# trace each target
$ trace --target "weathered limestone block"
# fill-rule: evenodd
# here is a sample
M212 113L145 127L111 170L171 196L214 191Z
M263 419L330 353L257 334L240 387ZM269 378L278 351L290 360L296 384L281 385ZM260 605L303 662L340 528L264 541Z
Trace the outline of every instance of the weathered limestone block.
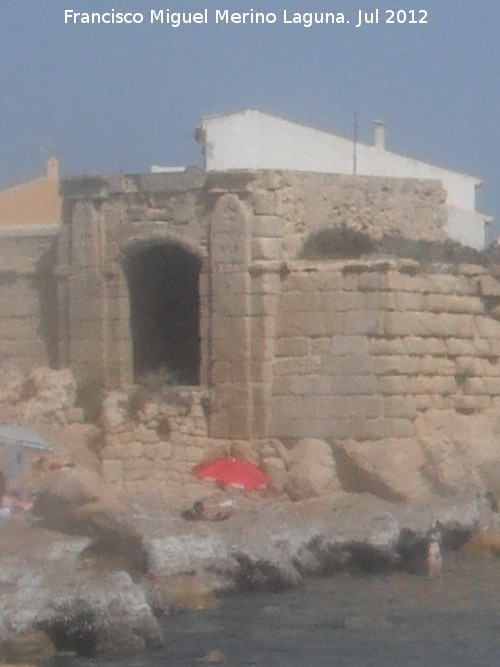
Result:
M367 439L372 440L379 440L391 438L411 438L414 434L414 428L412 419L396 418L370 418L366 420L365 431Z
M332 356L325 358L321 364L321 372L328 375L340 376L351 375L370 374L374 372L374 367L377 358L373 358L367 355L359 354L350 354L341 356Z
M419 395L427 393L436 396L445 396L456 392L459 381L455 376L443 376L420 375L407 378L406 392L412 394L419 394ZM379 378L382 380L385 378Z
M468 315L447 313L420 313L412 311L406 312L388 312L384 315L383 328L386 336L422 336L468 338L474 338L476 331L474 319Z
M475 321L477 329L477 333L480 338L493 339L498 340L500 336L500 323L496 320L489 317L484 317L478 316Z
M433 490L440 495L457 494L473 489L481 489L483 485L478 467L474 463L472 452L466 450L458 441L447 438L443 433L439 439L430 439L422 440L422 447L426 461L421 470L423 475L429 482Z
M281 458L275 457L267 457L262 459L262 467L271 481L272 488L279 494L283 493L288 482L289 478L285 463Z
M287 289L334 292L346 289L345 284L345 279L340 272L329 270L317 270L312 272L296 273L294 272L289 275L284 282L283 287ZM354 281L357 279L353 276Z
M280 260L283 256L283 246L280 238L273 238L259 237L252 240L252 256L253 260Z
M252 234L256 237L282 238L284 229L283 221L280 217L274 216L266 216L260 215L254 217L252 221Z
M396 295L395 293L380 291L381 292L375 291L366 295L366 308L371 309L384 311L387 310L399 310L398 306L396 304Z
M368 352L373 355L398 355L413 354L406 348L405 344L407 339L395 338L385 338L372 338L368 339ZM419 341L424 339L416 338ZM416 354L420 353L418 350Z
M392 271L381 277L380 284L380 289L395 292L407 292L424 293L432 290L427 276L411 276L407 274Z
M500 297L500 282L491 275L484 275L479 278L478 283L480 294L484 296Z
M301 312L282 313L279 318L279 322L278 326L280 335L297 336L322 336L331 335L336 333L343 334L343 320L341 315L336 316L334 322L327 321L327 315L323 312L307 312L307 317Z
M461 371L455 360L444 357L436 357L428 354L416 359L418 362L416 372L422 375L443 376L454 376Z
M320 376L316 374L312 375L290 376L290 393L296 395L309 395L313 396L318 395L326 395L331 394L332 388L332 380L330 376Z
M423 293L404 292L399 292L394 295L395 301L395 310L402 311L424 311L426 308L426 298Z
M372 300L368 299L366 295L358 291L327 291L323 292L319 292L320 304L321 308L327 312L344 311L371 310L375 309Z
M457 287L457 276L440 273L438 274L433 274L427 277L429 287L428 291L431 293L435 292L439 294L455 294Z
M491 407L491 398L486 395L460 395L452 396L453 406L456 411L462 414L470 415L475 413L479 413Z
M345 335L382 335L384 332L384 322L380 312L375 310L354 310L345 313L344 320L344 331Z
M419 410L415 396L410 395L408 396L389 396L385 398L384 405L384 417L391 418L415 419Z
M371 373L369 374L332 376L330 380L331 390L332 394L351 395L364 395L375 394L377 391L377 384L376 377Z
M477 264L463 263L457 267L456 271L457 275L461 275L469 277L486 274L488 272L485 267Z
M496 410L489 410L472 418L468 415L457 414L454 410L436 410L432 409L422 414L414 421L417 438L420 442L428 443L438 442L445 439L456 444L460 451L471 457L475 465L481 466L498 461L498 439L500 431L500 412Z
M403 356L377 356L373 361L373 372L377 375L410 375L418 373L421 363L419 357Z
M425 309L431 312L455 313L468 314L480 314L484 312L484 307L480 300L473 297L451 295L429 294L425 298Z
M252 443L251 441L245 440L235 440L231 443L230 450L230 455L235 458L240 459L245 459L257 464L259 461L259 457L257 449Z
M407 500L416 502L428 499L432 490L420 472L426 461L420 445L413 439L388 438L377 442L359 442L352 440L342 441L334 440L333 449L339 477L345 489L350 491L371 493L384 499L395 502Z
M331 339L326 339L330 341L329 352L332 355L348 356L349 355L363 355L367 356L370 350L370 342L366 336L357 336L354 335L350 336L332 336Z
M314 292L292 291L288 291L282 295L279 301L279 308L281 313L296 313L316 311L320 310L321 298L320 293Z
M332 454L330 445L326 441L308 438L298 442L289 452L290 458L288 466L289 479L285 488L290 497L295 500L300 500L343 491L337 476L335 461Z
M275 344L275 355L281 357L301 357L310 353L309 352L310 340L305 337L279 337Z
M414 355L426 355L424 354L439 356L447 355L448 350L446 345L442 338L408 336L403 339L403 344L407 354ZM468 341L464 341L465 344L469 344Z
M281 212L281 202L276 191L259 189L254 191L252 199L254 213L257 215L279 215Z

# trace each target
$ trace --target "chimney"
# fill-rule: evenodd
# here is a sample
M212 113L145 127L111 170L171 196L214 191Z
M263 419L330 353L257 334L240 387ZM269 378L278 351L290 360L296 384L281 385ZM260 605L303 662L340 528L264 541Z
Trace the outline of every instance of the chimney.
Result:
M46 178L50 180L59 180L59 160L55 157L50 157L47 162L46 169Z
M386 125L385 121L376 120L373 122L374 126L374 145L377 149L381 150L385 150L386 146Z

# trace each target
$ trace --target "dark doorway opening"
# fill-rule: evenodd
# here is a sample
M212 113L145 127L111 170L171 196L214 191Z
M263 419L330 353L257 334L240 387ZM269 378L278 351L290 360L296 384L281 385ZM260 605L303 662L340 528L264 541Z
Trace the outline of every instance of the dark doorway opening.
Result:
M195 385L199 383L200 354L199 321L199 276L201 261L197 256L176 245L161 245L147 248L130 256L126 263L126 273L130 298L130 310L134 360L134 375L137 382L154 383L172 385Z

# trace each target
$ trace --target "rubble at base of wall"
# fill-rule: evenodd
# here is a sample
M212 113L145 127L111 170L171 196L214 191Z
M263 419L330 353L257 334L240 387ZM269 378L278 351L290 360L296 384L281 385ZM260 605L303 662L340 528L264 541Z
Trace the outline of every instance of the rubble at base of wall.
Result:
M57 446L57 450L80 464L101 472L104 482L117 492L139 495L157 490L171 497L178 493L180 502L210 494L214 487L196 480L192 468L204 461L225 456L247 459L263 467L272 481L271 495L300 500L340 493L369 493L391 502L432 502L432 498L446 498L468 491L483 497L489 494L500 498L500 462L497 455L498 425L500 421L500 407L489 404L475 413L457 412L452 405L427 405L412 416L413 435L406 437L389 436L370 439L341 438L332 433L326 438L292 438L284 442L276 438L246 440L209 438L206 419L207 391L199 387L169 387L157 392L136 386L127 391L108 391L103 394L99 425L86 423L84 407L77 407L78 387L70 371L39 368L27 375L3 368L0 398L0 419L33 427ZM395 401L393 408L402 409Z

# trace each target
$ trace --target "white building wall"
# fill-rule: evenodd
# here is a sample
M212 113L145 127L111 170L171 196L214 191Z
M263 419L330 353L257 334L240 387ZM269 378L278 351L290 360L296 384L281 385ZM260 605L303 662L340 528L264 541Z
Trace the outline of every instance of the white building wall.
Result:
M485 216L474 211L466 210L452 206L448 206L448 222L446 228L446 232L449 238L463 244L480 250L485 247Z
M280 169L352 174L354 169L354 145L352 139L319 130L255 110L248 110L237 113L204 118L201 127L205 153L205 169L210 170L243 169ZM439 180L447 192L447 204L463 211L450 213L449 229L451 238L474 247L484 247L484 227L488 217L475 212L475 191L482 181L472 176L427 163L386 150L383 124L377 124L377 147L361 143L356 144L356 172L365 175Z

